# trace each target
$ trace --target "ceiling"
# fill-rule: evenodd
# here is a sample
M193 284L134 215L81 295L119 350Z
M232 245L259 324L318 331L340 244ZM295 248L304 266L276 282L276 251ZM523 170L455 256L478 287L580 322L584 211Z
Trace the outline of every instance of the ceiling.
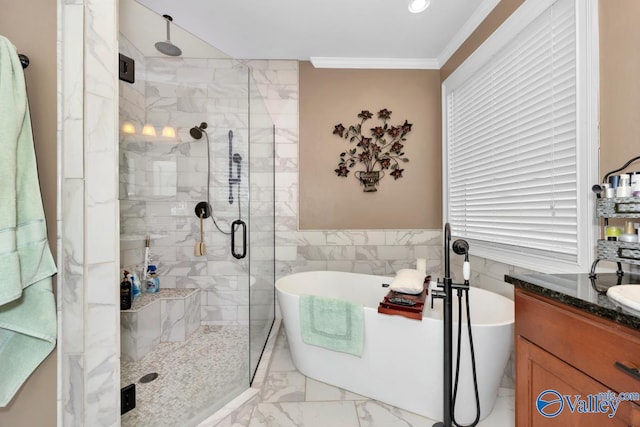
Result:
M408 0L193 0L136 0L141 4L161 15L172 15L174 23L228 55L238 59L267 59L312 60L316 66L341 66L351 68L440 68L443 64L495 6L500 0L431 0L430 8L419 14L408 13ZM164 20L160 17L160 21L143 25L148 37L155 37L156 41L166 39ZM157 32L152 26L159 25Z

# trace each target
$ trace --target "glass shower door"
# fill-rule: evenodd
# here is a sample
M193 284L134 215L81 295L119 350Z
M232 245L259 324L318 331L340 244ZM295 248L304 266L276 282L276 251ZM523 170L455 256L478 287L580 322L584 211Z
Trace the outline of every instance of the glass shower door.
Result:
M252 382L275 317L275 224L274 137L274 126L259 89L254 80L250 76L249 85L250 180L251 194L250 200L249 271L249 351L250 378Z
M121 269L141 273L147 242L159 272L160 292L156 295L144 295L145 306L123 313L121 323L121 386L136 383L139 391L135 409L122 417L122 426L194 423L203 420L249 387L274 318L273 126L259 92L250 80L250 71L245 64L227 58L180 58L148 57L124 36L120 42L120 52L136 59L137 77L135 84L121 82L120 87L120 183ZM231 247L231 233L237 220L246 224L247 240L242 239L242 228L236 230L234 251ZM202 203L211 205L212 213L200 221L198 207ZM150 373L158 374L152 382L140 383L142 377ZM246 252L246 258L234 256Z

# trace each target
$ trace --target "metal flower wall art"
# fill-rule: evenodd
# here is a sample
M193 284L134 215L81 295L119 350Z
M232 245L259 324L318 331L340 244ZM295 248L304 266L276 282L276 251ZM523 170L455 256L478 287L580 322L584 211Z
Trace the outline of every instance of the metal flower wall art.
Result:
M377 119L382 122L377 126L369 128L369 133L367 137L364 131L365 123L373 117L372 113L367 110L361 111L358 115L360 122L345 128L341 123L335 126L333 133L346 140L350 144L356 144L353 148L341 152L338 167L335 171L338 176L346 178L351 170L357 166L363 166L365 170L355 170L354 175L364 187L363 192L375 192L380 179L385 176L385 171L390 171L390 175L396 180L402 178L404 170L399 166L409 161L403 150L407 134L412 130L412 125L406 119L402 125L394 126L389 124L392 112L385 108L377 112Z

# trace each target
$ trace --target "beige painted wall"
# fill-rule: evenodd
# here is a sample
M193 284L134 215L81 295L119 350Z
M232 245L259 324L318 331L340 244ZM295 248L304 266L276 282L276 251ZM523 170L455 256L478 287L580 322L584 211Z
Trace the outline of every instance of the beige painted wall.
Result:
M393 102L388 90L394 77L408 71L364 70L316 70L308 63L302 63L300 69L300 229L426 228L439 228L441 215L440 178L441 164L429 164L420 171L425 177L415 188L405 177L402 186L393 186L387 178L382 180L378 192L373 195L361 193L359 187L339 181L333 172L337 156L342 149L330 133L336 123L354 123L356 114L362 109L388 108L394 111L394 118L404 114L405 103L416 101L419 97L408 95L398 95L397 107L379 104ZM640 111L640 49L636 46L640 36L640 0L599 0L600 26L600 167L601 175L624 164L627 160L640 154L640 120L636 119ZM440 82L444 80L472 53L522 4L525 0L502 0L481 24L440 69ZM414 109L406 117L419 125L421 119L432 129L440 130L439 87L436 91L431 72L422 72L425 84L424 108L431 109L432 116L424 116ZM428 161L440 159L440 149L429 144L439 144L442 136L429 133L428 152ZM640 170L640 161L632 165L628 170ZM407 173L416 165L415 161L407 165ZM407 152L412 160L417 155ZM415 141L417 130L412 136ZM391 186L393 195L388 190Z
M514 12L525 0L502 0L496 6L482 22L463 43L441 68L441 80L444 81L456 69Z
M640 155L640 0L599 0L600 42L600 140L601 144L600 155L600 177L609 171L619 168L631 158ZM628 171L640 171L640 160L628 167Z
M29 56L31 64L25 71L39 175L47 224L50 245L55 257L56 245L57 156L56 115L56 41L57 33L56 2L49 0L32 0L26 1L0 0L0 34L10 39L20 52ZM0 426L23 427L44 427L56 425L56 350L51 354L26 382L8 406L0 409Z
M315 69L309 62L301 62L299 74L300 90L299 111L300 115L299 172L300 191L299 222L300 229L424 229L441 228L441 132L440 77L438 70L387 70ZM377 192L365 193L353 174L358 167L353 168L346 179L335 174L341 151L354 146L333 134L334 126L340 123L347 127L358 122L357 114L364 109L375 113L383 108L393 111L389 124L398 125L407 120L414 125L408 135L404 150L410 162L403 164L403 177L397 180L387 175L380 182ZM381 123L375 116L366 123L377 125Z

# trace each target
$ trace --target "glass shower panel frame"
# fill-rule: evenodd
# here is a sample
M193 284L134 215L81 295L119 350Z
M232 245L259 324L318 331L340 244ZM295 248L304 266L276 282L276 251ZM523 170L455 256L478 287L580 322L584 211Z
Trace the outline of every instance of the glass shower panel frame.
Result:
M249 270L249 323L250 327L249 334L250 375L253 380L265 346L275 319L275 127L262 94L250 71L248 84L249 92L250 171L251 197L250 209Z

